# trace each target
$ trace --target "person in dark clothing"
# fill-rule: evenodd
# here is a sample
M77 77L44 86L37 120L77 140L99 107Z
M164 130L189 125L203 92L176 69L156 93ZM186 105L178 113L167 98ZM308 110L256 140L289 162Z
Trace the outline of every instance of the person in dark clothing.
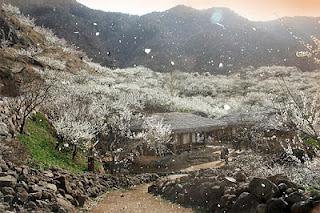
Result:
M223 147L221 153L221 159L224 159L227 166L228 162L229 151L227 147Z

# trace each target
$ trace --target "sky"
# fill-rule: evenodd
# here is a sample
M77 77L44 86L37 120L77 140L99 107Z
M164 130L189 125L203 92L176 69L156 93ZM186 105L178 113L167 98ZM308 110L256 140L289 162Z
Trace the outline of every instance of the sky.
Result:
M285 16L320 16L320 0L76 0L79 2L91 8L107 11L127 13L137 15L142 15L150 12L159 11L163 11L178 5L184 5L199 9L205 9L220 6L227 7L241 15L251 20L259 21L276 19Z

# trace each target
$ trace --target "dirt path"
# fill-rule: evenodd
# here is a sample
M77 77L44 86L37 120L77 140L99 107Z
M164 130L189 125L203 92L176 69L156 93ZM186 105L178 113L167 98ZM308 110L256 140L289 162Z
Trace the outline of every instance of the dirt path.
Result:
M185 169L181 170L181 172L188 172L195 171L203 169L218 168L222 167L225 163L221 161L212 161L214 162L205 163L189 167Z
M90 211L93 213L151 213L189 213L193 212L192 209L185 208L177 204L173 204L159 197L154 196L148 193L148 186L150 185L145 184L128 190L118 191L114 191L107 194L106 195L102 202L101 202L95 207ZM201 169L216 168L222 167L225 162L219 161L215 161L192 166L180 171L187 173L192 171L196 171ZM189 174L179 174L175 175L172 175L164 178L173 180L187 175ZM220 154L218 152L214 154Z
M191 213L193 209L188 209L176 204L173 204L165 200L148 193L148 185L141 185L143 186L138 186L129 190L125 191L116 191L108 193L103 201L96 207L90 212L95 213L151 213L149 212L156 213Z

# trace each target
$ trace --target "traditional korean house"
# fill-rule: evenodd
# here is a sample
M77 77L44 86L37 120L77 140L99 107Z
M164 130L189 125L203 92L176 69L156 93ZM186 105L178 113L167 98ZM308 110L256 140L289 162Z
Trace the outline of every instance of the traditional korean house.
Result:
M220 121L188 113L180 113L175 112L171 113L159 113L151 115L162 121L165 125L169 125L173 133L171 146L170 148L174 153L193 149L200 146L204 146L211 142L209 137L216 128L222 128L223 125ZM144 129L142 121L140 124L136 124L132 126L131 130L138 132Z
M237 113L229 114L225 116L215 119L208 118L193 114L187 113L180 113L176 112L170 113L161 113L153 114L152 117L155 117L160 120L166 125L170 126L173 133L170 148L173 153L177 153L190 150L211 144L216 145L227 144L231 144L234 142L240 142L247 147L250 148L261 145L269 147L269 149L281 147L281 142L292 142L295 138L295 132L281 126L274 111L267 111L265 112ZM131 129L135 132L143 131L144 127L142 120L131 127Z

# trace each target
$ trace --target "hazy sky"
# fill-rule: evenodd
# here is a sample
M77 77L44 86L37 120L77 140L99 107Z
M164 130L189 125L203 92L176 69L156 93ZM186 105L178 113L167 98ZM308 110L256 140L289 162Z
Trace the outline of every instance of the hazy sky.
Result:
M320 0L77 0L80 2L91 8L109 11L121 12L140 15L155 11L163 11L180 4L195 7L193 8L204 9L219 6L229 7L239 14L253 20L269 20L284 16L320 16Z

